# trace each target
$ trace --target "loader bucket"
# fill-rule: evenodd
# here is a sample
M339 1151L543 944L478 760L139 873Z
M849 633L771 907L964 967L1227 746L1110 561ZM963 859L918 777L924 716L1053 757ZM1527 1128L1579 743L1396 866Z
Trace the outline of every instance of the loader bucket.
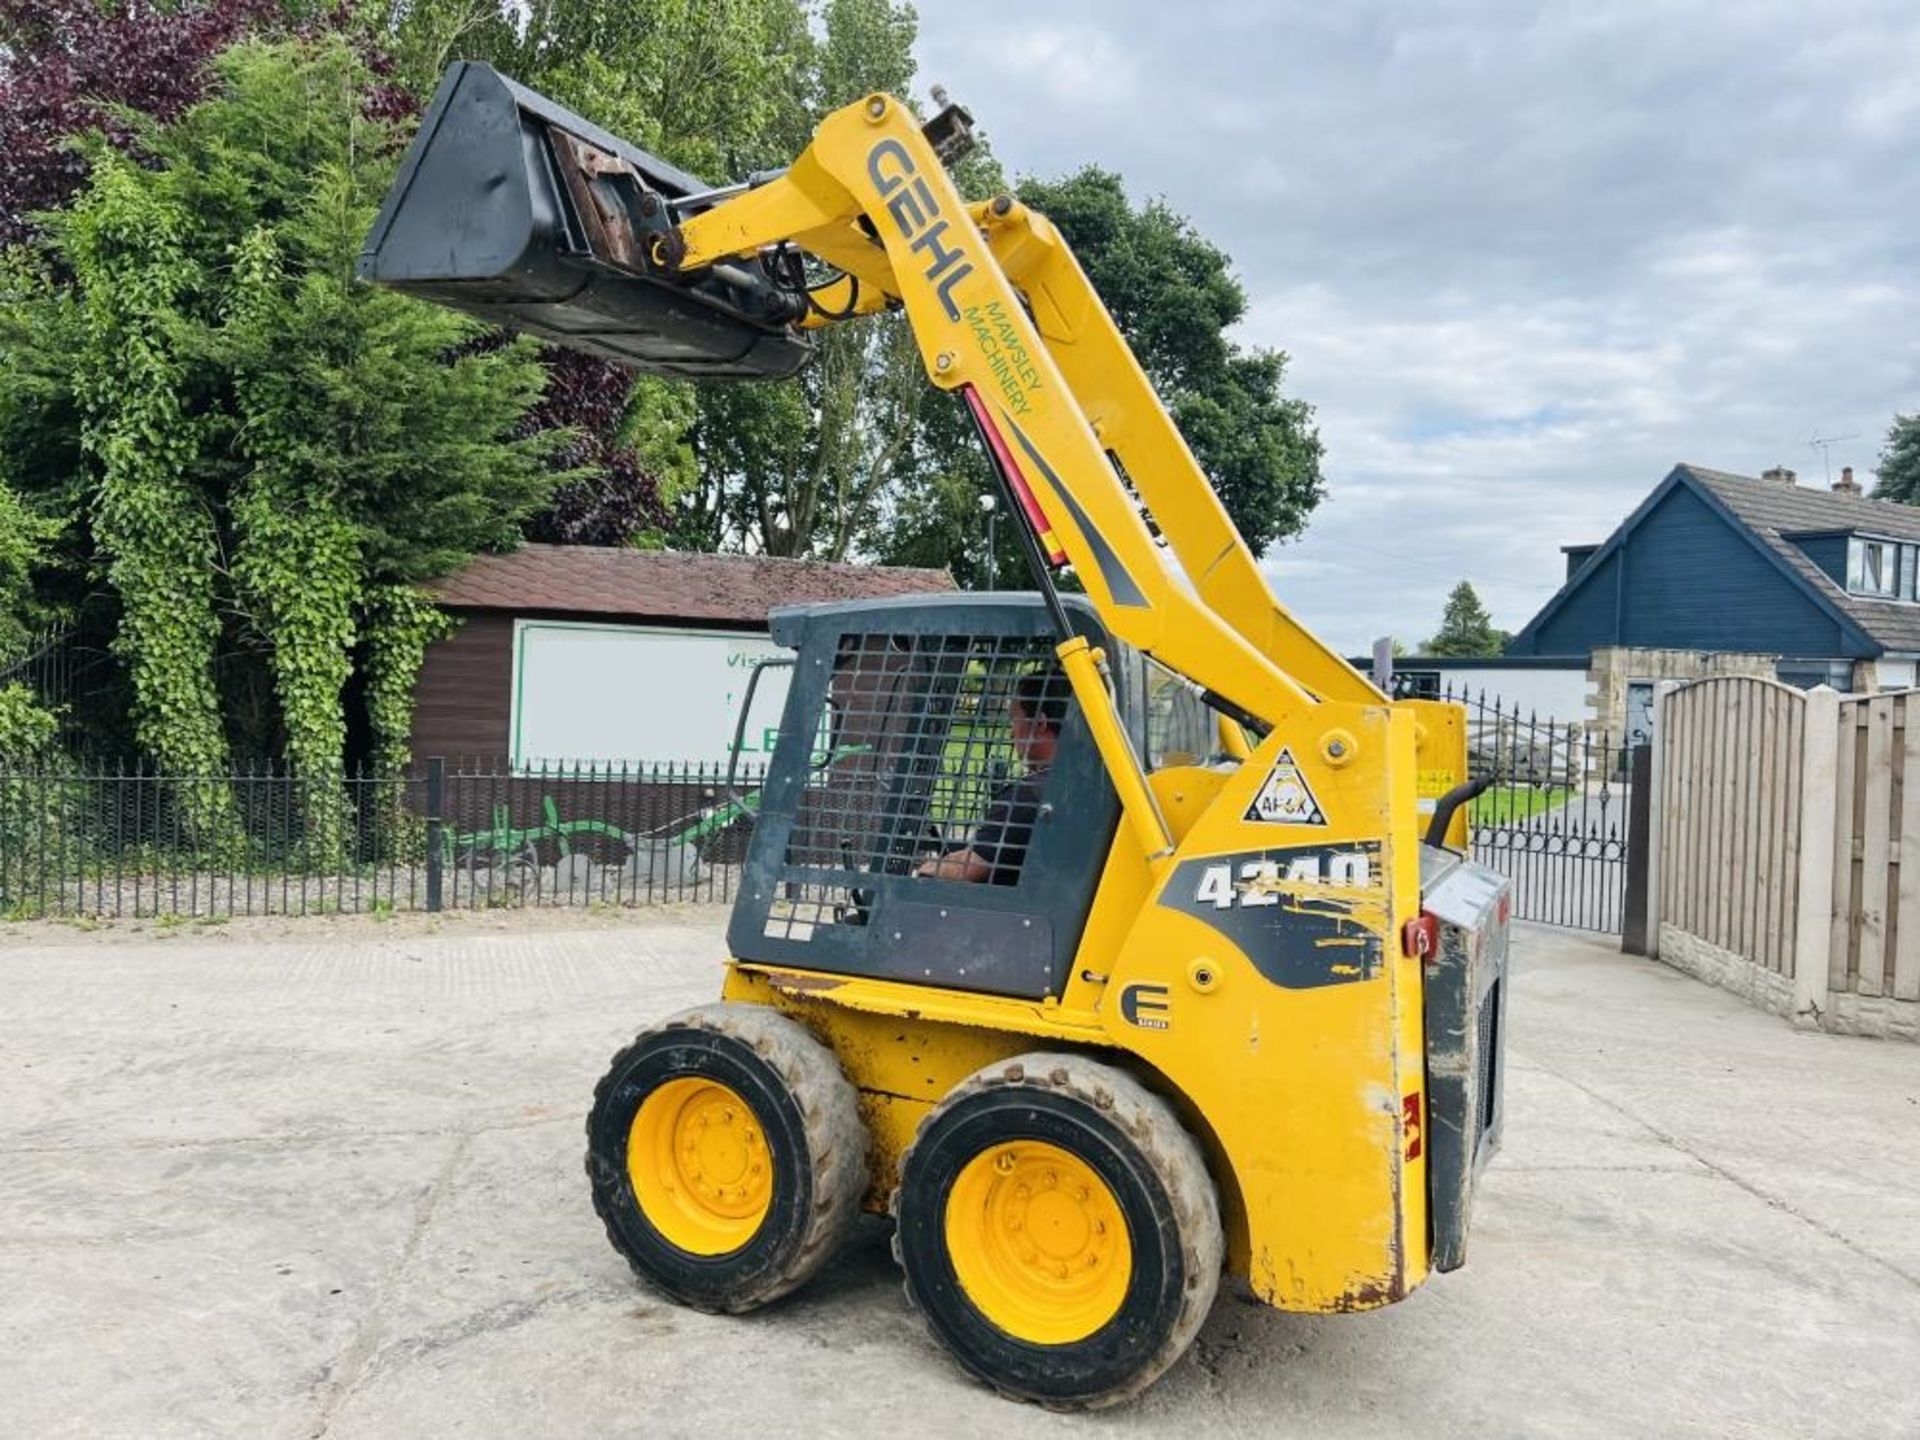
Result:
M465 312L553 344L604 356L640 371L696 378L784 377L798 371L811 355L811 346L788 326L798 313L795 297L772 282L754 260L682 276L652 264L652 242L672 228L674 200L706 191L704 183L615 137L478 62L450 65L363 246L357 270L361 278Z

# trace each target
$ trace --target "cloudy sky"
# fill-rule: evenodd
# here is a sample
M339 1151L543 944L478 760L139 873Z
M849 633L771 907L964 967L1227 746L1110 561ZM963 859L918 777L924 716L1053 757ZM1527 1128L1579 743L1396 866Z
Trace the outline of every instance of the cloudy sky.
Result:
M943 83L971 109L1012 171L1051 175L1093 162L1123 173L1137 197L1161 195L1231 254L1253 304L1241 338L1291 353L1290 388L1317 406L1329 487L1304 539L1272 550L1265 563L1283 600L1328 640L1356 654L1383 632L1417 640L1432 632L1451 584L1469 577L1502 627L1517 630L1560 583L1563 544L1601 540L1676 460L1753 473L1779 462L1820 484L1824 464L1810 437L1837 436L1830 462L1869 476L1893 411L1920 409L1920 4L1832 0L1526 4L1513 0L1227 0L974 0L921 6L921 84Z

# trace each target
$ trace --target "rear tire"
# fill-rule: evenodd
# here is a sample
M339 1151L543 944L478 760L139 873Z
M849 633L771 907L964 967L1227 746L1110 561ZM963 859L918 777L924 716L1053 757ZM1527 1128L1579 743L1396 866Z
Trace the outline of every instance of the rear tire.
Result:
M598 1086L587 1124L587 1169L594 1206L612 1243L644 1281L685 1305L712 1312L741 1313L765 1304L799 1286L838 1250L852 1228L866 1187L869 1138L859 1116L856 1093L831 1052L796 1022L766 1007L721 1002L691 1009L653 1026L617 1055Z
M1094 1409L1121 1403L1145 1390L1186 1350L1212 1306L1221 1275L1225 1247L1217 1194L1199 1148L1167 1104L1119 1069L1074 1054L1034 1053L990 1066L960 1084L926 1117L901 1163L894 1246L911 1303L962 1367L1003 1394L1056 1409Z

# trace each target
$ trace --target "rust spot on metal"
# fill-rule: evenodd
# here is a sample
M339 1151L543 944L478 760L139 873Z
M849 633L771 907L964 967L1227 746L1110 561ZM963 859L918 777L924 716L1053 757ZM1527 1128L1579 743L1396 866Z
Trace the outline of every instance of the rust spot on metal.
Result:
M642 275L648 270L644 252L620 193L623 182L644 195L646 182L628 162L552 125L548 129L564 180L580 220L587 231L590 250L620 267Z
M1330 1308L1338 1313L1349 1313L1380 1308L1401 1298L1396 1286L1367 1280L1353 1282L1335 1298Z
M769 985L784 993L805 995L830 991L844 986L847 982L842 978L806 973L765 971L764 976Z

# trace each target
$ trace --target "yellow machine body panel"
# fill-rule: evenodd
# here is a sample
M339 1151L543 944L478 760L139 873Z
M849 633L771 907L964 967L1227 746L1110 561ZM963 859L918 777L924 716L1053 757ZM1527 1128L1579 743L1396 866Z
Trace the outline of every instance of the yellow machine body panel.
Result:
M1210 1152L1227 1215L1230 1265L1267 1302L1300 1312L1361 1309L1398 1299L1426 1276L1426 1188L1422 1158L1406 1158L1424 1110L1419 961L1404 955L1396 937L1420 907L1416 856L1387 837L1410 831L1416 803L1415 718L1406 709L1384 705L1322 705L1326 729L1305 743L1274 733L1236 770L1221 773L1211 801L1192 822L1167 865L1150 866L1136 832L1118 829L1068 982L1059 1000L1027 1001L879 980L737 963L730 968L726 998L769 1004L796 1016L830 1043L860 1091L876 1143L874 1208L883 1206L893 1173L921 1118L962 1078L985 1065L1035 1048L1103 1048L1124 1054L1140 1077L1174 1099ZM1302 846L1301 830L1244 818L1277 766L1296 767L1328 818ZM1235 935L1273 910L1316 914L1328 922L1308 950L1285 959L1249 952Z
M1417 788L1423 825L1438 800L1470 778L1471 767L1467 715L1464 705L1449 701L1416 699L1396 702L1398 706L1411 712L1416 720ZM1455 810L1441 842L1449 848L1465 851L1469 840L1469 810L1464 804Z

